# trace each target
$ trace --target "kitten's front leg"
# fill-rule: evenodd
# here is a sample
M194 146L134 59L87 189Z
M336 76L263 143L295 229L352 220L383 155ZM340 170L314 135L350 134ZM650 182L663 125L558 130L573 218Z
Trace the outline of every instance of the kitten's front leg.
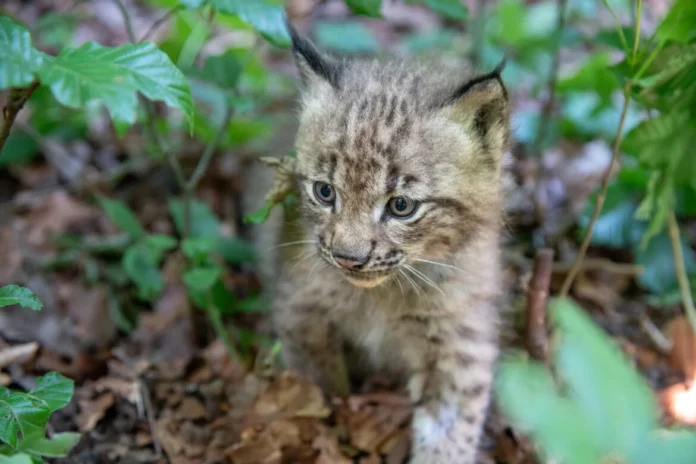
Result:
M431 358L424 372L416 373L411 380L411 393L416 404L413 419L413 449L410 464L475 464L479 441L488 408L494 365L497 354L497 345L491 336L479 333L463 321L428 337Z
M286 304L276 309L276 325L283 348L283 356L287 367L297 371L316 382L325 394L347 395L349 391L349 384L347 371L343 355L341 337L336 327L329 319L321 306L308 304L298 305Z

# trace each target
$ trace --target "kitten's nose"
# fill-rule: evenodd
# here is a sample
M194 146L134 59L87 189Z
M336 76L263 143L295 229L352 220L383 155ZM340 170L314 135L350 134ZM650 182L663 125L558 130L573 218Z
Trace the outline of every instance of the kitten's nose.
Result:
M357 258L334 254L333 257L337 264L342 267L346 269L353 270L361 268L365 264L367 260L363 259L362 260Z

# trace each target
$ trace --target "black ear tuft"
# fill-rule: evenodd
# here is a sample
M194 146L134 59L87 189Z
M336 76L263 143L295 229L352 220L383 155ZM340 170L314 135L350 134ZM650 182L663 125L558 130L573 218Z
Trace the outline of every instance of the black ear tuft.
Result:
M341 65L335 59L320 52L310 40L300 35L286 17L286 25L292 41L292 50L296 60L297 65L304 83L307 84L314 79L319 78L329 83L333 88L338 88L340 83Z
M480 90L488 93L491 98L501 97L507 100L507 91L501 77L501 75L506 65L506 60L503 56L503 58L493 71L476 77L465 83L455 91L446 102L444 106L460 101L464 97L473 90Z

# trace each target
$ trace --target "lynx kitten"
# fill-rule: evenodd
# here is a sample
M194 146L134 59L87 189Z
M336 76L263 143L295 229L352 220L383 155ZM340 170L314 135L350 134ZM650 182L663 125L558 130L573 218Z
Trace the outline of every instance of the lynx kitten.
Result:
M412 464L473 464L487 408L497 351L497 318L500 293L499 237L501 225L501 162L508 138L509 103L500 75L502 65L489 74L466 78L446 68L394 60L340 59L323 53L290 27L294 54L302 77L301 106L296 146L301 240L284 248L275 293L275 325L283 343L285 363L314 379L328 393L345 394L349 387L349 375L368 369L385 369L403 375L414 405ZM285 239L293 225L286 217Z

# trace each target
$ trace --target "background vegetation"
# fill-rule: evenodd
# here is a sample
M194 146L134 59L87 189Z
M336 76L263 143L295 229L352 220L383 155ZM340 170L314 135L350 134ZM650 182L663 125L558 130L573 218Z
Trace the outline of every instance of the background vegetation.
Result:
M294 70L287 48L286 15L330 51L360 56L388 54L441 55L489 71L505 55L509 63L503 75L514 99L514 141L506 163L510 233L506 245L506 286L512 290L506 338L511 353L502 362L485 449L487 462L515 463L554 458L567 462L692 463L696 457L696 436L683 426L696 423L696 310L691 296L696 283L696 156L696 4L692 1L612 1L306 0L199 0L12 2L0 8L0 84L4 107L0 133L0 324L0 379L0 463L31 463L71 455L70 462L153 462L352 462L400 461L407 455L408 408L377 386L383 397L361 392L328 410L312 384L282 372L255 270L255 256L247 238L248 224L264 222L272 205L244 217L242 195L261 156L290 156L294 126ZM555 294L547 331L545 293Z

